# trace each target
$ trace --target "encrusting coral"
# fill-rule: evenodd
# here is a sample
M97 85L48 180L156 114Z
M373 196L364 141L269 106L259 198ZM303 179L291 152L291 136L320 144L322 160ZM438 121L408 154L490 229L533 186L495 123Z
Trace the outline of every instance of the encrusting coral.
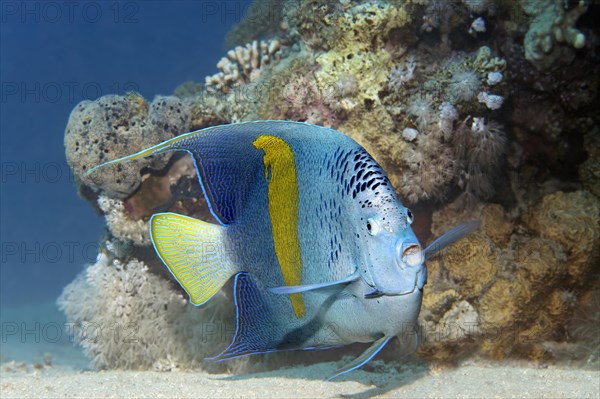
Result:
M428 262L429 280L424 297L421 321L427 332L442 331L447 320L446 313L463 301L467 301L473 308L471 317L479 320L477 333L465 334L459 340L455 337L427 341L420 351L440 360L452 359L462 344L462 352L478 350L482 353L498 358L517 355L539 359L549 359L551 352L545 349L547 341L564 342L570 339L565 330L570 314L581 305L586 288L595 281L593 268L598 266L598 246L600 234L600 200L585 190L571 193L559 192L547 195L523 217L526 222L517 229L502 207L496 204L481 206L469 210L456 203L434 213L432 231L436 233L465 220L480 218L482 222L481 231L462 240L445 250L439 257ZM446 293L442 301L438 293ZM470 326L461 326L466 331Z
M105 215L107 226L112 235L123 242L132 242L137 245L145 246L150 244L149 229L148 222L140 219L133 219L127 214L123 201L109 198L105 196L98 196L98 204L100 208Z
M588 309L593 293L598 290L600 227L597 95L597 56L591 49L598 30L582 14L597 7L582 0L552 0L505 2L497 0L339 1L321 3L311 0L272 4L257 0L252 7L273 18L262 24L242 22L231 36L233 48L218 62L215 73L201 84L186 82L175 90L175 96L157 97L151 102L134 93L82 102L73 109L65 133L66 160L72 165L80 194L105 216L109 232L97 263L87 267L58 300L71 322L110 325L128 320L140 326L140 340L131 344L124 341L80 340L95 367L155 368L160 370L202 366L201 358L218 352L217 347L227 343L197 336L207 322L228 323L232 304L224 293L212 308L200 309L189 306L149 244L148 220L155 212L172 211L212 222L190 156L167 154L108 167L88 177L83 174L94 165L133 153L179 134L213 125L257 119L287 119L324 125L342 131L367 149L386 171L401 200L417 215L414 226L423 245L466 220L482 220L481 229L428 261L429 277L420 318L422 334L420 353L433 360L455 361L471 351L499 358L515 356L544 360L585 352L588 359L597 359L598 342L583 342L599 312L592 310L585 322L568 321L583 308ZM291 355L251 358L225 367L235 370L273 358L271 365L286 364Z
M77 105L70 115L64 138L67 160L77 180L82 184L94 190L100 190L111 197L121 199L127 197L136 190L141 182L140 168L145 167L160 170L167 164L168 158L164 156L154 157L135 164L123 164L109 170L100 171L92 176L85 176L86 171L96 165L143 149L163 141L189 129L190 125L189 105L175 97L157 97L150 105L139 94L131 93L125 96L109 95L94 101L84 101Z
M150 369L168 359L180 368L196 367L207 357L214 354L220 346L223 350L227 344L227 336L233 333L235 322L227 316L229 309L229 302L219 297L205 309L198 309L190 305L180 292L176 291L169 282L151 273L143 262L132 260L126 263L111 258L110 254L102 253L96 264L89 266L71 283L64 290L57 303L67 316L69 323L73 323L73 336L96 368Z
M539 0L537 1L526 1L520 2L523 10L531 19L524 41L525 57L539 69L545 69L555 66L557 62L568 63L575 57L574 52L569 46L579 50L586 45L586 35L575 27L578 18L588 10L588 0L574 0L571 5L561 0Z
M571 193L558 192L544 197L540 205L535 207L526 215L525 220L527 226L543 237L553 240L561 245L568 257L567 272L570 284L582 285L589 279L590 273L593 273L593 266L597 267L600 260L600 204L598 198L586 191L579 191Z

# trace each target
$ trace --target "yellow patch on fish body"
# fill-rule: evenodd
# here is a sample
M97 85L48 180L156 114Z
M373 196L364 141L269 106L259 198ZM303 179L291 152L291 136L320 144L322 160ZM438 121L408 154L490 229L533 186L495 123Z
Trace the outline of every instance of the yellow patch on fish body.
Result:
M298 235L298 187L294 154L292 148L283 140L277 137L261 135L253 143L254 147L264 151L264 157L265 177L268 183L268 201L275 252L280 266L284 281L287 286L301 285L302 263ZM300 293L290 294L295 317L300 318L305 312L303 300Z

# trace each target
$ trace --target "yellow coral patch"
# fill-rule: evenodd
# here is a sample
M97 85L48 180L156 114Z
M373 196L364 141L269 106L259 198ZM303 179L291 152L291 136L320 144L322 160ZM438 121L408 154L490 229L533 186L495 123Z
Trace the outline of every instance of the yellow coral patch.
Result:
M256 148L264 151L264 157L265 177L268 183L268 203L275 251L281 270L285 284L289 286L300 285L301 281L302 263L298 237L298 188L294 153L290 146L283 140L277 137L264 135L257 138L253 143ZM295 315L299 319L304 313L304 306L301 294L291 294L290 297Z

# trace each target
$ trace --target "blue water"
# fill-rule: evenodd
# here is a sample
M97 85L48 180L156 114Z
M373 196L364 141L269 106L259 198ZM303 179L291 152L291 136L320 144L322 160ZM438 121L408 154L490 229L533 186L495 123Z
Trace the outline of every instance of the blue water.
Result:
M150 100L157 94L170 95L179 84L189 80L202 82L205 76L215 73L215 65L226 50L223 43L226 32L243 17L249 1L207 2L183 1L103 1L75 2L1 1L0 70L1 91L0 96L1 167L0 222L1 261L0 274L0 309L10 307L54 301L61 291L82 269L84 264L95 261L97 243L104 230L103 219L97 215L89 204L77 196L73 180L65 161L63 135L70 112L80 101L114 93L121 94L131 90L137 91Z

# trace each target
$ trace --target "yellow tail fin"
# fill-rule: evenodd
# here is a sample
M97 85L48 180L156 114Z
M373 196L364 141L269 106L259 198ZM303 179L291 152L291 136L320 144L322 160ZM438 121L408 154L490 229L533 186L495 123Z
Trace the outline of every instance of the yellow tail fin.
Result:
M229 258L223 238L225 227L208 223L189 217L173 213L160 213L153 215L151 222L151 238L157 252L174 276L190 297L190 301L195 305L200 305L208 301L227 281L236 272L236 268Z

